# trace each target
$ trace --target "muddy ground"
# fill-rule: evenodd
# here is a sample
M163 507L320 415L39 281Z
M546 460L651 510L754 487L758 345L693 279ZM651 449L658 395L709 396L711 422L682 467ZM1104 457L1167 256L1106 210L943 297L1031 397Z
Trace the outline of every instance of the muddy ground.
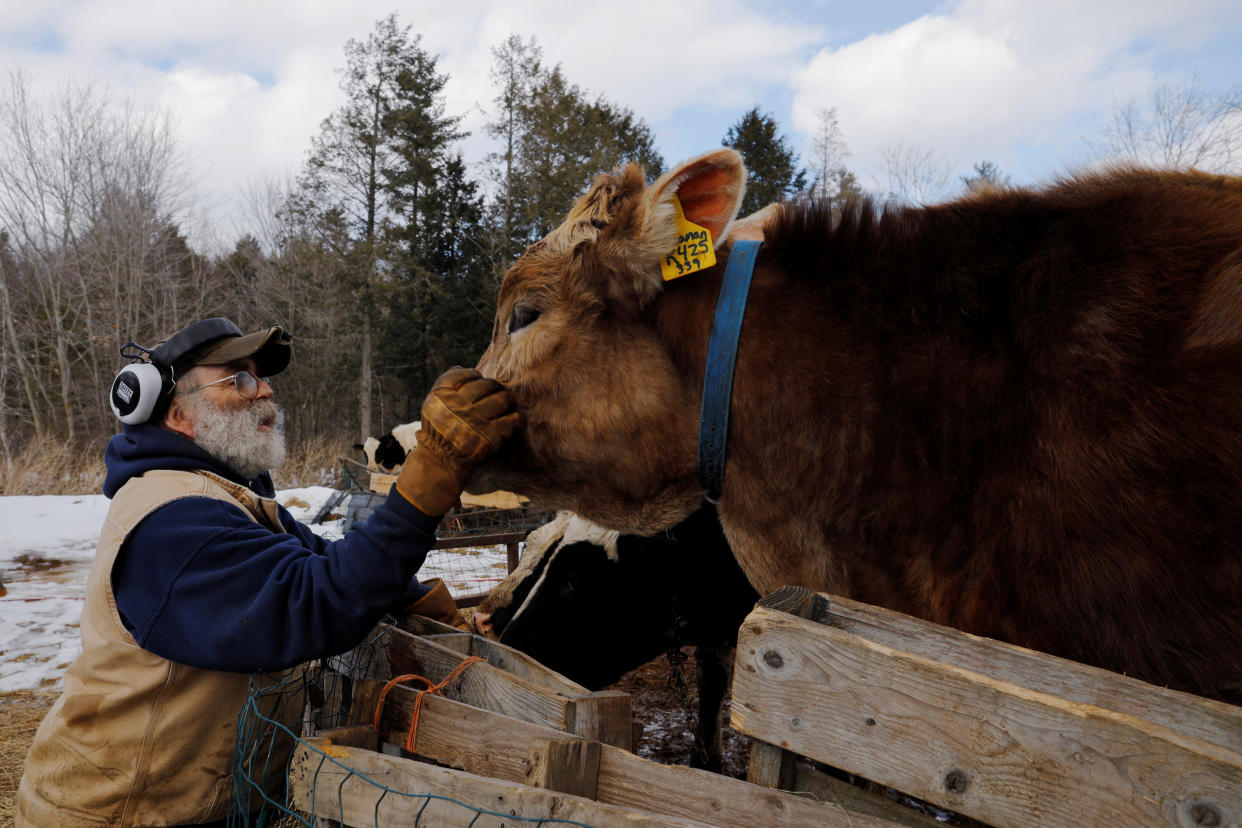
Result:
M610 688L631 694L634 717L642 726L641 735L636 739L635 752L644 758L670 765L689 765L693 749L693 719L697 714L697 684L693 648L688 647L683 651L687 659L680 672L684 679L684 692L677 680L677 673L668 658L663 656L625 675ZM722 773L737 778L745 778L749 757L750 739L727 726L729 699L726 695L722 723Z

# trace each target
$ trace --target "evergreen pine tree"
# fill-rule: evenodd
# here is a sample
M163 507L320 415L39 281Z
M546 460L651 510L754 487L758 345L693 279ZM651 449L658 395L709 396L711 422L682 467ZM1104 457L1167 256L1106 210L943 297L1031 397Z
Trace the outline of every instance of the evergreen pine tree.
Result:
M574 201L588 187L595 176L633 160L643 166L649 176L658 175L664 167L647 124L628 109L601 98L593 98L566 78L560 67L544 68L536 41L512 37L492 53L497 57L492 76L497 86L496 111L487 131L504 143L490 158L494 179L501 183L494 208L500 228L497 268L501 273L524 245L536 240L558 225Z
M407 68L410 46L409 27L399 27L394 13L379 21L365 41L348 40L345 48L346 65L341 74L341 86L347 100L321 124L320 133L312 139L312 150L301 180L304 196L299 202L305 208L322 215L334 210L347 220L352 249L343 253L356 266L349 270L353 303L341 309L344 323L358 328L359 428L364 438L373 432L372 410L375 348L373 326L376 287L381 278L377 234L384 207L381 190L385 177L397 168L385 134L385 125L399 96L398 75Z
M1001 172L998 166L991 161L985 160L974 165L973 170L974 174L960 177L968 193L981 189L994 187L1003 188L1010 186L1011 180L1010 176Z
M780 201L806 190L806 171L798 169L798 157L787 138L779 132L778 125L773 117L755 107L743 115L728 131L721 144L737 149L742 154L747 170L747 189L740 211L742 215L747 215L773 202Z

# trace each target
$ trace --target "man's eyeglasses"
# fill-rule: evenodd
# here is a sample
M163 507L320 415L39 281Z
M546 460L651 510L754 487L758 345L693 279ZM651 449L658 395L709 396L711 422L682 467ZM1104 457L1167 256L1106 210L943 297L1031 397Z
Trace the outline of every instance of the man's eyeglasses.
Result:
M267 382L270 386L270 381L266 378L257 378L247 371L243 370L224 378L201 385L178 393L177 396L193 393L205 388L230 382L234 383L238 394L242 397L248 399L257 399L259 392L260 382Z

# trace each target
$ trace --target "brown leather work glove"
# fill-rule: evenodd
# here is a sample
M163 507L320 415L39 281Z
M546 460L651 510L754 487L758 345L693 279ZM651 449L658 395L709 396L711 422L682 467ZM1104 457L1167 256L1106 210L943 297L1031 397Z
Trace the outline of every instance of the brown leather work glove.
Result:
M510 393L497 381L485 378L476 370L457 367L445 372L437 381L422 405L421 426L416 436L416 445L407 457L396 482L397 491L424 514L440 517L454 505L476 466L499 448L503 441L522 427L524 422Z
M432 590L406 608L405 614L414 614L447 624L465 631L471 631L469 624L458 609L448 589L440 578L434 578L421 582L425 585L432 586Z

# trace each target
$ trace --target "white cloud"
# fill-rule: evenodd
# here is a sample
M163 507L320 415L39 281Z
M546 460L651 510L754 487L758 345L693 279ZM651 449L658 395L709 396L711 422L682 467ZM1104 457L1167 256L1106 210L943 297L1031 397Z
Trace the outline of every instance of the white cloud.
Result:
M964 171L987 157L1004 167L1021 164L1017 148L1031 144L1054 146L1061 163L1073 163L1081 149L1081 126L1110 112L1114 102L1143 94L1154 77L1153 61L1158 51L1195 45L1221 25L1236 26L1236 4L1204 1L1178 4L1108 0L1090 3L1052 0L1036 4L994 0L968 0L890 31L818 53L791 77L796 94L792 108L794 128L810 135L818 109L835 105L858 171L882 188L880 154L886 146L899 143L929 148ZM1018 172L1044 177L1055 170L1045 168Z
M651 125L667 154L687 155L712 147L742 111L757 103L785 120L788 97L793 97L792 119L785 126L808 133L816 107L836 105L858 169L865 170L882 146L895 141L932 147L966 167L986 156L1009 168L1015 142L1066 141L1066 120L1145 89L1153 74L1147 56L1134 50L1144 38L1168 48L1195 43L1233 18L1224 0L1184 0L1180 4L1114 0L1086 4L1061 0L1033 4L1002 0L966 0L892 30L814 53L850 15L842 6L795 0L781 14L756 0L632 0L608 14L578 0L482 0L470 4L408 0L396 9L449 76L447 106L474 135L464 144L468 160L478 161L490 146L482 131L491 98L491 49L511 33L537 36L548 63L561 63L569 80L634 110ZM238 195L255 182L296 172L320 123L341 101L336 77L347 38L364 38L395 6L388 0L320 0L289 3L237 0L193 4L174 0L51 0L0 4L0 71L25 66L44 87L71 79L174 112L202 194L228 240Z
M284 177L298 168L320 123L341 100L335 70L342 65L346 39L366 37L376 21L394 10L389 0L361 0L347 4L328 0L283 4L238 0L195 4L160 0L62 0L48 3L10 4L0 12L0 68L24 67L38 75L37 84L44 87L69 81L105 86L116 96L131 96L138 104L165 107L173 112L202 193L223 222L238 193L257 180ZM767 86L783 82L796 65L797 54L821 36L815 26L793 26L769 20L735 0L691 0L673 5L659 0L632 0L622 13L604 14L596 7L571 0L524 0L450 4L424 0L400 6L398 20L422 36L423 47L440 56L439 69L451 76L446 90L449 113L464 115L463 126L476 134L464 145L469 159L478 160L488 148L482 129L490 99L491 48L512 33L537 35L548 63L561 63L570 81L632 109L655 126L691 105L725 111L751 105Z

